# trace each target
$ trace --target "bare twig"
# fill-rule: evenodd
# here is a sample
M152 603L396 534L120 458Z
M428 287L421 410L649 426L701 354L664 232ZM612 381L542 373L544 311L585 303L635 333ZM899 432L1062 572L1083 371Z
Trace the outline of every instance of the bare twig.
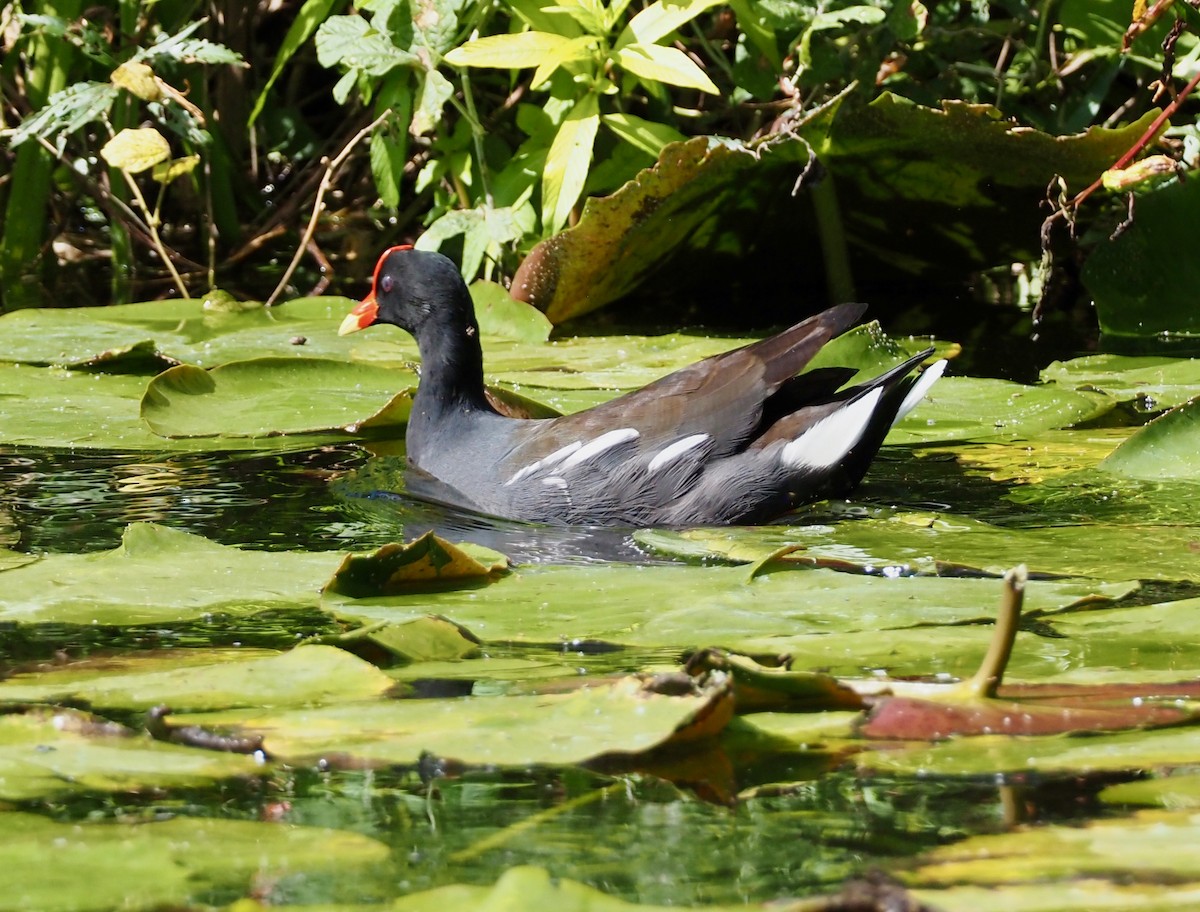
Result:
M310 218L292 259L276 287L266 301L267 306L273 305L286 287L289 282L314 235L323 207L324 196L332 185L335 172L345 161L358 143L368 136L381 124L392 115L392 111L386 111L353 136L335 158L328 162L318 188Z

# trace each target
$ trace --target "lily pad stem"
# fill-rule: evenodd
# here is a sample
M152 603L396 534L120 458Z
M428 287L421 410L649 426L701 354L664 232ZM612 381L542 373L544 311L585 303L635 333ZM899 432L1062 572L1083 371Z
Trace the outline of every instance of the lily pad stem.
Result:
M1022 564L1008 571L1004 577L1004 591L993 635L987 652L978 670L966 685L973 697L990 699L995 697L1013 650L1022 610L1025 585L1028 577L1027 568Z

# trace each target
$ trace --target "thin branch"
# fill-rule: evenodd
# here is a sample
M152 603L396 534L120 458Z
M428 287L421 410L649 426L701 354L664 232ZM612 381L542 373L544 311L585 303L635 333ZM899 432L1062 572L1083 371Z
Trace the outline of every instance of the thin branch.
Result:
M358 143L368 136L381 124L392 115L392 111L386 111L357 133L333 160L328 162L318 188L310 219L298 245L292 259L276 287L266 301L266 306L273 305L285 289L314 235L323 207L324 196L332 185L334 173L345 161Z

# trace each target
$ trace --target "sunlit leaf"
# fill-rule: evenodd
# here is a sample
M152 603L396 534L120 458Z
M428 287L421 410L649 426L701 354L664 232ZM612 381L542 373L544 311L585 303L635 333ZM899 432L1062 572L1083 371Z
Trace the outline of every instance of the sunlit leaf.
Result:
M162 95L162 91L156 79L152 68L144 63L130 60L122 64L111 73L110 80L114 86L125 89L138 98L144 101L158 101Z
M655 44L703 12L719 4L720 0L657 0L641 10L632 17L617 39L614 48L618 52L623 48L632 44Z
M428 589L431 585L448 583L459 584L485 581L507 568L508 562L504 556L476 546L465 549L445 541L430 532L407 544L390 543L368 555L347 555L323 591L358 598L362 598Z
M549 215L548 230L555 231L566 222L585 185L592 155L592 149L599 123L598 102L594 94L588 93L576 103L560 126L550 147L543 172L542 206L543 216Z
M536 67L571 45L571 39L562 35L536 31L525 31L520 33L494 35L477 38L448 52L444 59L453 65L504 68L521 68Z
M611 113L602 115L602 122L622 139L636 148L657 157L663 146L673 142L685 141L686 137L668 125L654 122L627 113Z
M638 77L653 82L661 82L686 88L691 88L717 95L721 92L703 70L683 52L676 48L652 44L627 44L615 52L615 59L624 68Z
M185 157L153 165L152 177L157 183L168 185L176 179L192 172L200 162L200 155L190 155Z
M1110 354L1098 354L1052 363L1041 372L1041 380L1056 383L1067 388L1100 390L1122 401L1136 401L1147 411L1180 405L1195 397L1200 387L1200 359L1153 356L1125 356Z
M1164 479L1200 479L1200 399L1194 399L1173 409L1136 432L1100 464L1101 470L1131 477L1153 480Z
M170 146L166 139L155 128L139 128L137 129L124 129L106 143L100 150L101 156L113 167L133 173L138 173L170 158Z

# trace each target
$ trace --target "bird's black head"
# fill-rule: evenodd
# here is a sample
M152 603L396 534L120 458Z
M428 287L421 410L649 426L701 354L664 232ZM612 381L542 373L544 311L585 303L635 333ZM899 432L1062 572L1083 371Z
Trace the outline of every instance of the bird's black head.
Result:
M375 269L371 292L344 320L339 330L341 336L377 323L388 323L401 327L420 339L424 328L433 325L450 328L474 326L473 308L469 294L457 268L451 260L436 252L417 250L408 245L389 248L380 258Z

